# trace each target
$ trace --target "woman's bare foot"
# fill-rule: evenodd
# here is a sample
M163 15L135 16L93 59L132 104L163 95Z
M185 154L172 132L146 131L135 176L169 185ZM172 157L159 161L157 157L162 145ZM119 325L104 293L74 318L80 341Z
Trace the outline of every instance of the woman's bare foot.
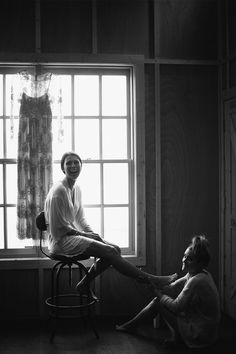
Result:
M134 331L134 328L132 327L126 326L125 324L123 325L116 325L115 328L117 331L124 332L130 332Z
M178 278L178 274L176 273L166 276L153 276L149 277L149 278L151 285L152 285L159 289L163 288L163 287L168 285L174 281Z

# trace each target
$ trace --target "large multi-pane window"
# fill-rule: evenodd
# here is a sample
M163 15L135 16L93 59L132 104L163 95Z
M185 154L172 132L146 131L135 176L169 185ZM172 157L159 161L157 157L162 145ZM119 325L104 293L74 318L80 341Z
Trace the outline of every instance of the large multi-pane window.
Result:
M53 182L63 178L63 174L60 168L60 161L62 154L66 151L75 151L80 155L83 161L83 168L77 182L81 185L83 202L87 219L94 230L107 240L117 244L122 248L123 254L131 255L135 254L136 244L136 179L134 151L135 131L133 108L133 74L132 67L92 67L56 68L52 66L42 67L43 72L52 72L49 94L51 100L52 120ZM18 72L8 72L6 67L2 73L0 67L0 253L8 253L12 251L20 253L28 253L32 244L32 240L19 240L17 236L16 224L17 184L17 144L20 100L11 101L12 88L14 82L14 95L20 97L20 86L16 86Z

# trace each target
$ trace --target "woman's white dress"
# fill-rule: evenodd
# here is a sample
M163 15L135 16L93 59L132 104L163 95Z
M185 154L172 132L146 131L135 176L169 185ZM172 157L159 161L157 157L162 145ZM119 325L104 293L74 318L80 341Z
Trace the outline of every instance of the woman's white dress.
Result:
M64 180L55 184L50 190L47 196L44 209L45 213L46 222L48 225L48 235L49 249L51 253L59 254L76 255L83 254L87 249L90 244L95 241L90 238L78 235L71 235L76 231L92 232L91 228L88 224L85 218L81 195L81 190L78 184L75 184L72 190L70 189L66 180Z

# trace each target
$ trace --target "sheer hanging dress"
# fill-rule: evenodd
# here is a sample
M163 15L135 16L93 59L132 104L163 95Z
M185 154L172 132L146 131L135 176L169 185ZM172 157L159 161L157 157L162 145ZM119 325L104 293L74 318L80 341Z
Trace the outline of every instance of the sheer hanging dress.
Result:
M40 76L36 79L28 73L24 72L20 74L23 85L21 98L18 140L18 202L17 206L18 224L18 237L21 239L28 238L37 239L38 234L35 221L38 213L43 209L46 196L52 184L52 133L51 129L52 121L52 116L48 92L51 76L51 74L45 74Z

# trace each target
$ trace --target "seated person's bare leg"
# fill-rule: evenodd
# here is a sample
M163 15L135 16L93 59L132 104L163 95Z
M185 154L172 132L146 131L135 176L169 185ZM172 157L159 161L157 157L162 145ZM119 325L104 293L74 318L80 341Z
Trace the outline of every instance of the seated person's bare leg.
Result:
M108 268L111 266L111 263L107 260L103 258L99 258L96 260L96 264L94 263L90 268L88 272L88 277L86 276L78 283L76 287L78 290L79 286L80 288L86 284L88 280L89 282L102 273ZM116 249L117 253L120 254L121 252L120 248L116 245L114 245L105 241L103 242L106 244L112 246ZM91 256L89 251L88 257ZM84 254L87 255L87 253Z
M144 272L127 261L121 256L115 247L95 240L92 244L90 244L86 252L86 255L101 258L99 259L104 259L118 271L122 274L135 279L138 281L148 284L151 282L156 284L160 288L166 285L175 280L177 276L176 274L165 276L158 276L154 275ZM95 270L89 276L88 282L90 281L99 274ZM84 283L79 283L82 285Z
M137 327L141 324L146 320L149 319L153 319L159 313L157 305L158 300L155 298L144 308L134 317L130 320L126 322L121 325L117 325L116 328L119 331L128 331L133 329Z
M126 322L121 325L116 325L116 330L121 331L131 331L135 328L142 324L146 319L153 319L159 312L166 323L170 331L171 335L169 341L174 342L178 342L182 341L179 331L178 325L177 316L173 313L160 304L158 298L155 298L144 308L134 317L130 320Z
M158 302L157 305L158 312L159 312L167 325L170 331L171 335L169 341L176 342L181 342L182 340L179 330L178 322L177 319L177 315L169 310L163 306Z

